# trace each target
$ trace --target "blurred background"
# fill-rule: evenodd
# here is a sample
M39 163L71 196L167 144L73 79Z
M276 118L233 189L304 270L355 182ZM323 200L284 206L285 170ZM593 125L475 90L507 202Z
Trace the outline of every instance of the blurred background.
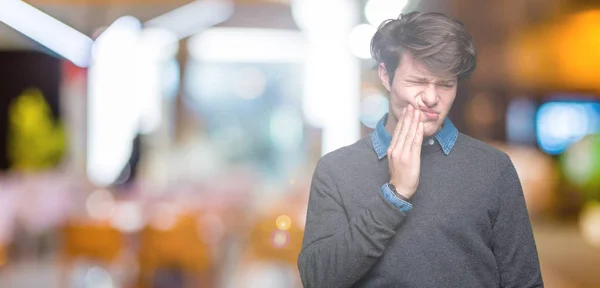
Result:
M322 155L368 135L389 106L368 50L370 40L380 22L414 10L443 12L462 20L472 33L479 52L478 67L471 79L461 85L449 117L461 131L509 153L519 173L532 221L546 287L600 287L600 52L600 2L596 0L208 0L0 0L0 287L301 287L295 262L301 246L309 186L315 164Z

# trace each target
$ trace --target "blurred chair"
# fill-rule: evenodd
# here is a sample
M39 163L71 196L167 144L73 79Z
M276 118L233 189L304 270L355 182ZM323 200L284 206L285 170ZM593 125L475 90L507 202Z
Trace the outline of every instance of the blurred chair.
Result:
M298 256L301 249L304 231L297 226L292 224L286 231L277 229L276 220L280 215L275 214L265 217L259 220L253 228L251 232L250 249L252 256L258 260L269 261L276 261L283 262L290 265L296 266Z
M63 230L63 255L67 261L71 261L77 258L88 258L102 262L109 263L116 259L119 254L124 248L124 238L121 232L117 229L111 226L110 223L103 223L93 222L91 223L68 223Z
M301 287L297 270L297 259L301 249L304 231L302 227L296 223L291 222L289 217L284 214L274 211L258 218L250 230L249 237L244 246L245 252L239 262L238 273L234 287L259 287L263 288L274 287Z
M215 283L215 275L214 262L211 255L211 247L201 239L202 226L197 222L197 216L193 214L186 214L178 217L173 226L166 229L158 229L152 226L146 226L142 231L140 237L140 245L139 256L140 270L139 287L153 287L156 274L162 271L170 270L183 272L185 279L184 283L185 287L214 287Z
M67 277L71 271L75 260L82 259L98 262L99 264L109 266L115 263L120 255L126 248L124 235L117 229L113 227L107 222L69 222L62 228L62 236L63 244L61 256L61 272L60 287L71 287L67 283Z

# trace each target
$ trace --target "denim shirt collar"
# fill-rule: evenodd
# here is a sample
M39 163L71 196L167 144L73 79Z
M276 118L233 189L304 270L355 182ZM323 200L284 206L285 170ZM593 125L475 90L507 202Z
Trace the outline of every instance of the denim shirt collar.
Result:
M372 145L380 160L385 157L393 136L389 134L385 128L387 122L388 114L387 112L378 123L371 135ZM458 135L458 130L450 120L446 118L441 129L433 136L437 141L441 147L445 155L448 155L456 142Z

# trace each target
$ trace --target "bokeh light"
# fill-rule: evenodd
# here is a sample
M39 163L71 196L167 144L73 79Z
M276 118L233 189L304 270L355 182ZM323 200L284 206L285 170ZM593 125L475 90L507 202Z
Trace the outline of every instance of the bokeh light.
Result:
M92 268L88 270L85 276L85 287L90 288L114 288L113 280L109 272L102 268L97 266Z
M137 18L130 16L123 16L118 19L100 35L93 47L93 60L89 70L87 104L89 108L87 116L87 174L92 183L99 186L105 187L113 183L118 177L128 161L132 151L132 144L139 127L140 113L138 98L140 94L136 90L135 79L131 75L138 75L138 67L139 39L142 25Z
M564 154L561 160L562 167L566 178L569 182L583 190L589 198L600 200L600 134L596 134L587 136L570 147L568 149Z
M547 153L555 155L563 152L571 144L581 139L588 134L596 132L600 129L599 123L600 113L600 104L594 103L568 102L550 102L542 105L539 109L537 115L537 136L539 147Z
M357 57L364 59L370 59L371 57L370 46L371 40L377 29L371 25L367 24L362 24L353 28L348 38L348 44L350 52Z
M370 24L377 27L384 21L390 19L397 19L402 12L408 4L409 0L369 0L366 5L364 10L365 16Z
M584 208L581 213L580 218L580 229L583 237L586 242L591 245L595 247L600 248L600 202L589 202Z
M510 102L506 114L506 123L507 137L509 142L517 144L535 144L535 116L537 107L534 101L527 98L517 99Z
M126 233L131 233L136 232L141 230L144 225L144 221L142 212L142 208L139 203L131 201L125 201L117 203L115 211L111 219L112 226Z
M274 230L271 236L271 242L274 247L280 249L284 248L288 246L290 242L290 236L288 231Z
M277 217L276 222L276 226L279 230L284 231L286 231L291 227L292 221L290 217L286 215L281 215Z
M115 203L114 198L108 190L100 189L91 193L88 197L86 201L86 208L88 213L91 218L98 220L105 220L110 218L114 211L115 207Z
M375 128L378 122L389 109L389 102L387 98L376 90L372 91L362 99L360 107L360 120L362 124L369 128Z

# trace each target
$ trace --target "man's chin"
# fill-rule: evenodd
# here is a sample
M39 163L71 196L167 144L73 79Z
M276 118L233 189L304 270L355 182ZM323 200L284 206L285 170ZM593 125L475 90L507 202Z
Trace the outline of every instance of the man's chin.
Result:
M434 135L439 131L441 127L438 123L434 122L425 122L424 125L424 136L425 138L430 137Z

